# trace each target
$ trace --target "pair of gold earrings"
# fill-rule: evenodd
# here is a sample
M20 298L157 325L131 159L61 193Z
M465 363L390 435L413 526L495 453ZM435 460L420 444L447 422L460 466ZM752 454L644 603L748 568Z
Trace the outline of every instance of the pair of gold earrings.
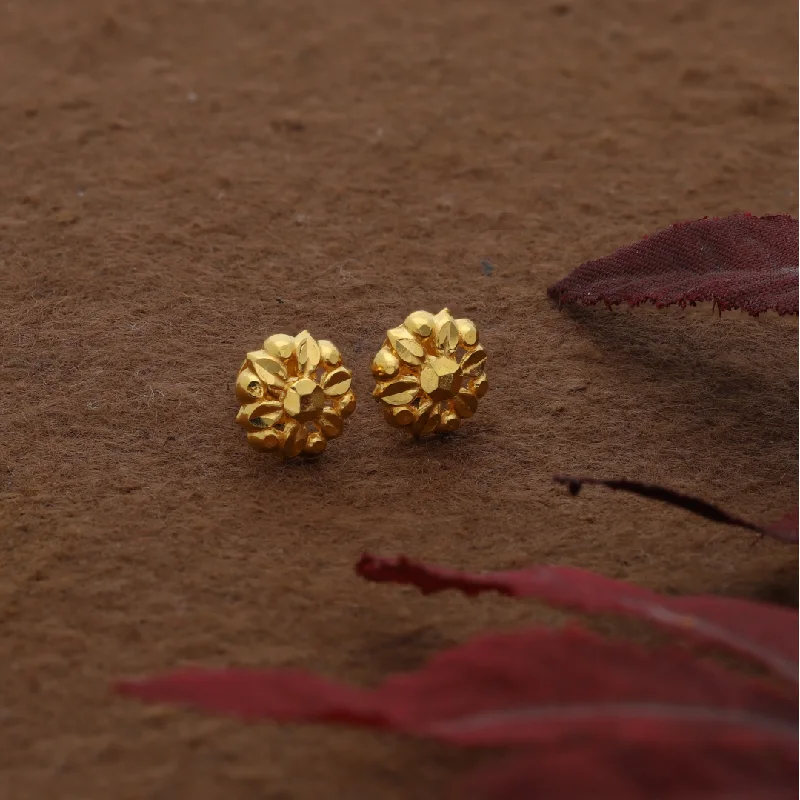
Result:
M352 388L352 373L343 365L340 352L331 341L314 339L306 330L294 337L278 333L267 338L262 349L247 353L236 380L236 396L242 404L235 420L247 431L248 442L258 449L278 451L286 457L319 455L326 449L328 440L342 435L345 420L356 408L356 398ZM407 429L415 437L455 431L463 419L473 416L488 386L485 370L487 353L479 342L477 326L469 319L454 319L446 308L434 315L424 311L412 312L400 326L390 329L371 366L376 385L372 395L382 404L386 420L393 426Z

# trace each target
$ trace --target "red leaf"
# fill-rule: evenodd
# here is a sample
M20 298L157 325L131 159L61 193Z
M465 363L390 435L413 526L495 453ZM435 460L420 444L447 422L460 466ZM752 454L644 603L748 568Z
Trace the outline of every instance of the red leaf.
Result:
M688 732L657 753L647 744L596 739L588 746L585 741L561 742L515 752L501 760L493 759L467 775L452 792L453 800L528 800L558 798L592 798L596 800L654 800L667 797L700 800L791 800L798 796L792 782L798 768L796 754L788 748L766 748L762 742L744 737L691 736Z
M610 255L584 264L548 289L549 296L560 303L593 305L601 301L609 306L624 303L634 306L651 301L659 308L677 303L682 306L712 300L721 310L742 309L754 315L770 310L785 314L798 314L798 220L787 215L757 217L747 214L738 214L723 218L679 223L650 237L620 249Z
M364 554L356 567L356 572L367 580L413 585L426 594L455 588L471 596L491 590L513 597L533 597L553 605L590 613L612 613L643 619L686 636L719 645L760 662L785 678L796 681L798 670L798 612L774 606L737 599L711 596L677 597L662 596L650 590L576 568L559 566L541 566L512 571L474 574L430 566L402 557L386 559Z
M613 490L629 492L649 499L653 499L682 508L710 520L724 524L744 528L787 543L798 543L798 510L789 513L775 523L765 526L750 522L734 516L716 506L701 499L659 486L646 484L635 481L557 476L553 479L559 483L567 485L571 494L577 495L583 485L600 485Z
M796 751L796 696L790 697L757 680L733 674L712 663L697 660L677 648L646 651L627 642L606 640L581 630L536 629L484 636L436 656L418 672L392 676L375 689L357 689L299 671L193 670L119 684L119 691L152 702L179 703L249 719L342 722L386 729L464 745L496 745L574 740L576 736L667 744L693 732L748 737Z

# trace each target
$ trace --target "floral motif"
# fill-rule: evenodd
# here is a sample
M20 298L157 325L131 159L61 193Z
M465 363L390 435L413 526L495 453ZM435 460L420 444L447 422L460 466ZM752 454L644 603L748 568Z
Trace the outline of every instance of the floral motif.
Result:
M248 442L260 450L279 450L284 456L317 455L326 449L328 440L339 436L343 430L344 420L355 410L356 400L351 388L352 374L342 363L340 352L330 341L322 340L316 341L306 330L294 337L279 333L266 339L262 349L248 353L237 377L235 394L242 404L235 420L248 432Z
M487 353L479 343L476 324L467 319L454 319L446 308L435 315L420 310L410 314L402 325L387 331L387 338L372 362L372 371L377 383L373 396L382 403L387 421L397 427L407 427L414 437L454 431L460 426L461 420L472 416L477 408L478 400L489 390L485 370Z

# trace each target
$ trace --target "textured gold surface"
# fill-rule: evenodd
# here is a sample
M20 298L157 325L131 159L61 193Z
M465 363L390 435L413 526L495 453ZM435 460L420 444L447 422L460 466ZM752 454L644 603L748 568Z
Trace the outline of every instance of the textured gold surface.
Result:
M326 449L328 440L342 435L343 420L355 411L356 399L351 389L352 373L342 365L339 350L329 341L314 339L306 330L294 337L277 333L265 341L262 349L248 353L236 379L236 396L242 404L235 420L246 430L249 444L260 450L275 450L288 459L299 455L318 455Z
M419 437L434 433L452 432L460 426L461 419L471 417L477 409L478 401L488 390L485 369L487 354L480 344L476 325L469 319L454 319L447 308L435 315L422 311L412 312L402 325L388 330L386 340L372 362L372 372L377 384L372 395L383 405L386 420L393 426L407 428L413 436Z

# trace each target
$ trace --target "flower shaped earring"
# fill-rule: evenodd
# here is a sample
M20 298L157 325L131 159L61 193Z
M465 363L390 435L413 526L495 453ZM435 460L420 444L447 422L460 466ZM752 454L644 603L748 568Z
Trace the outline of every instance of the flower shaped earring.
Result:
M306 330L294 337L277 333L264 341L263 349L248 353L237 377L235 394L242 404L235 420L248 431L247 439L252 446L264 450L276 450L290 458L299 455L318 455L326 449L328 440L338 436L343 432L344 420L355 410L356 400L351 388L352 374L343 364L338 350L330 341L316 341Z
M487 353L479 343L476 324L467 319L454 319L446 308L435 315L420 310L410 314L402 325L387 331L387 338L372 362L372 371L377 383L373 396L383 405L386 420L394 426L407 428L414 437L454 431L460 426L462 420L475 414L479 399L489 390L485 370Z

